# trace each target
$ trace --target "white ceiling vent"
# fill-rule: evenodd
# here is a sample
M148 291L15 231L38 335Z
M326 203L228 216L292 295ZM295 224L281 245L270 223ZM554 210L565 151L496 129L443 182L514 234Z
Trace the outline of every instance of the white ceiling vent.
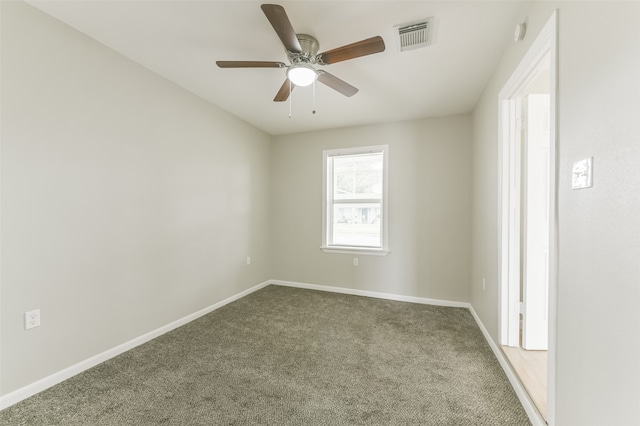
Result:
M396 25L395 27L398 31L400 51L410 50L428 46L431 45L432 39L432 35L433 17L403 24Z

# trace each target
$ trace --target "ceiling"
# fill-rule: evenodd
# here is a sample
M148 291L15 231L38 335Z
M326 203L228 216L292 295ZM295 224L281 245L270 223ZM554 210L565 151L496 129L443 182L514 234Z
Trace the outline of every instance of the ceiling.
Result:
M273 98L285 79L285 69L267 68L239 69L219 69L215 60L255 60L288 62L284 47L260 8L261 1L176 1L92 0L76 1L36 0L29 3L131 59L270 134L275 135L381 122L390 122L471 112L507 44L513 41L512 35L524 3L519 1L297 1L276 2L284 7L295 31L312 35L319 40L321 52L379 35L384 39L387 48L384 52L329 65L322 68L360 89L354 97L346 97L322 84L316 86L314 115L312 86L294 89L291 98L292 117L289 118L289 102L273 103ZM396 25L430 17L434 18L432 46L400 53Z

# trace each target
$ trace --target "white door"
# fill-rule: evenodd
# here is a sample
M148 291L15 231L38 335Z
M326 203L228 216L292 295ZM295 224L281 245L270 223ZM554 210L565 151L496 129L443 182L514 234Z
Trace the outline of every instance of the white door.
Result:
M523 348L529 350L548 350L548 299L550 271L549 266L550 212L550 133L549 129L550 119L550 94L528 94L523 100L524 137L525 169L524 173L525 179L524 185L525 189L524 206L525 216L523 266L523 306L524 304L522 343Z

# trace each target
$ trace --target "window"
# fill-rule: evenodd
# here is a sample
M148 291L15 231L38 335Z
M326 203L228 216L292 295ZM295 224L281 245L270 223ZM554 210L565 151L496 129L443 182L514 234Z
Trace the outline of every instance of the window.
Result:
M386 203L388 146L378 146L323 151L324 178L323 183L323 233L322 250L329 252L355 252L384 255L388 253L387 242L387 208Z

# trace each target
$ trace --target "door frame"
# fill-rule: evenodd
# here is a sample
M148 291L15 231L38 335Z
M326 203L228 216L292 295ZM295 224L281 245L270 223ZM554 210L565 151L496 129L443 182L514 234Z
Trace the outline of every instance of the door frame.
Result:
M550 60L550 172L553 184L550 189L549 304L549 332L547 388L547 420L549 425L555 424L556 364L557 281L557 258L558 254L557 235L558 214L557 209L557 188L558 184L557 163L557 147L558 51L557 45L558 35L558 11L555 10L499 94L498 133L499 137L498 156L499 167L498 192L498 262L499 306L499 344L512 346L514 342L519 342L519 311L508 307L519 306L520 282L520 240L521 158L520 145L512 142L516 137L510 123L515 113L515 103L512 99L522 88L531 73L548 53ZM508 303L517 296L517 303Z

